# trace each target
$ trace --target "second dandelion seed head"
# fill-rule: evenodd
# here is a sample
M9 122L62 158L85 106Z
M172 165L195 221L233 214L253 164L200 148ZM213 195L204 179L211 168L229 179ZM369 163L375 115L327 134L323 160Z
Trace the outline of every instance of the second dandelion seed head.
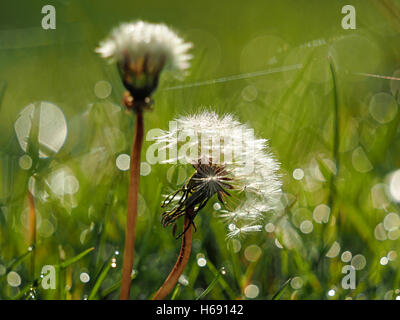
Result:
M188 69L191 56L188 52L192 45L186 42L173 31L164 24L153 24L142 21L138 21L133 23L125 23L114 29L108 37L100 43L100 45L96 50L102 57L110 60L110 62L116 62L123 82L129 94L125 94L124 99L124 103L128 108L140 105L147 106L151 104L151 96L158 85L160 75L162 71L168 69L181 76Z

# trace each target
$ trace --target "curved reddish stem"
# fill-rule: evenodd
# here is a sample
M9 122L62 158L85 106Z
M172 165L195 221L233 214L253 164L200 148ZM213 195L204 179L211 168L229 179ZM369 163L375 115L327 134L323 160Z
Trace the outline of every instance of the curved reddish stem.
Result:
M190 217L190 212L186 212L185 217L183 229L187 231L182 235L182 240L180 252L176 263L167 278L163 284L154 296L152 300L163 300L172 290L175 286L184 270L188 262L190 256L192 241L192 227Z
M130 180L128 198L128 206L125 239L125 244L123 262L121 287L120 296L120 300L128 300L130 295L131 278L134 256L134 250L136 226L138 203L139 182L140 172L140 160L144 134L143 111L139 108L136 113L136 125L134 141L132 149L130 165Z

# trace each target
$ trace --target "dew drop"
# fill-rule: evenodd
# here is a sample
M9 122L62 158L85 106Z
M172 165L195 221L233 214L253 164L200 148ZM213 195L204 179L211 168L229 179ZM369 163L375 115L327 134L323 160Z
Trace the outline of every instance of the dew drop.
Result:
M387 265L389 260L388 259L387 257L382 257L380 260L380 264L383 265Z
M88 283L90 281L90 277L88 273L84 272L83 271L80 275L80 281L83 283Z

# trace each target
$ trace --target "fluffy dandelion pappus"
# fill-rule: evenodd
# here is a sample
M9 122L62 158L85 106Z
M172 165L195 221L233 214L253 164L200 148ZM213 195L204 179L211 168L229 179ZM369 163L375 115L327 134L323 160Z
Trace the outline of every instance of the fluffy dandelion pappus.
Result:
M163 70L169 70L174 71L178 74L183 74L186 69L188 69L191 56L188 52L192 45L186 42L164 24L154 24L141 21L131 23L125 23L114 29L111 33L108 38L101 42L100 46L96 50L102 57L110 60L110 62L116 62L125 87L130 92L124 96L124 103L129 109L134 107L143 106L149 106L151 103L151 95L157 87L160 75Z
M182 188L167 196L162 207L172 206L171 210L164 212L162 220L163 226L171 225L189 209L191 213L190 220L193 225L193 221L198 212L203 209L209 200L215 195L224 208L219 211L221 216L228 224L228 238L262 230L261 222L266 214L275 208L281 194L281 181L278 173L279 163L275 160L270 151L266 140L257 138L252 129L238 121L230 115L219 116L213 112L205 112L199 114L176 119L177 125L157 138L156 143L172 148L181 147L181 152L177 153L177 159L183 164L191 164L195 171ZM188 135L190 139L189 145L183 146L182 142L187 140ZM170 159L164 162L171 162Z

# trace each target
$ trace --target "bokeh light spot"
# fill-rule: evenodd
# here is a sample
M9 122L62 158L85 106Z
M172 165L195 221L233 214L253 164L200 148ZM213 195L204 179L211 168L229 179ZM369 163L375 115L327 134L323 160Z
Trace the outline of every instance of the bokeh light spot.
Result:
M397 256L397 252L392 250L391 252L390 250L387 256L390 261L392 261L396 260L398 255Z
M362 270L366 265L366 259L363 255L359 254L357 254L352 258L351 265L357 270Z
M267 223L265 226L265 230L270 233L274 232L275 228L274 224L272 223Z
M358 147L352 151L352 164L355 170L359 172L364 173L371 171L373 167L362 147Z
M313 230L313 224L310 220L306 220L301 223L300 228L301 232L305 233L303 234L308 234L312 232Z
M119 170L124 171L125 171L129 170L130 166L130 156L126 154L120 154L116 159L116 165Z
M83 271L80 275L80 281L83 283L88 283L90 281L90 277L88 273L84 272Z
M79 188L79 182L77 179L68 168L62 168L55 171L50 175L49 180L49 185L51 189L56 195L61 196L68 194L72 195L78 192Z
M244 290L244 293L246 297L252 299L256 298L259 294L259 290L258 286L254 285L255 284L251 284L247 286L246 286Z
M341 256L341 260L346 263L351 261L352 257L352 253L349 251L344 251Z
M374 233L375 238L380 241L383 241L387 239L387 235L385 229L383 225L383 223L379 223L375 228Z
M396 102L393 96L387 93L382 92L374 95L371 99L369 106L369 110L372 117L378 122L382 124L388 123L394 119L398 111L398 107Z
M25 154L20 157L18 162L21 169L25 170L29 170L31 168L32 164L32 159L29 155Z
M327 294L329 295L327 296L333 297L336 293L337 292L333 289L332 289L330 290L329 290Z
M324 204L319 204L321 205L316 206L313 212L313 219L318 223L326 223L329 221L330 211L330 207Z
M392 212L392 213L387 214L384 219L383 224L384 228L388 231L391 231L397 229L400 225L400 218L397 214Z
M102 80L95 83L94 90L96 96L101 99L105 99L110 96L110 95L112 91L112 87L111 85L108 81Z
M222 208L221 207L220 203L216 202L215 204L214 202L213 209L217 211L218 211Z
M298 290L303 286L303 282L304 283L302 278L298 276L294 277L291 281L290 284L293 289Z
M9 285L13 287L17 287L21 285L21 279L20 275L16 272L14 271L12 271L8 273L7 277L7 281Z
M391 174L389 184L389 190L392 197L396 202L400 202L400 170L396 170L395 172Z
M275 240L275 244L278 248L283 249L283 246L282 245L277 238Z
M262 252L259 246L255 245L250 245L245 249L244 254L245 257L248 261L253 262L257 261L260 257L262 253Z
M39 155L41 158L45 158L59 151L65 142L67 135L67 123L64 115L61 109L53 103L47 102L36 102L29 105L22 110L14 125L18 141L23 151L27 152L28 143L35 144L39 147ZM36 141L29 141L31 136L33 137L37 135ZM35 130L32 133L31 130Z
M374 208L379 209L381 209L386 208L389 203L388 199L386 195L386 185L384 184L375 184L371 189L372 203ZM400 172L399 170L398 180L395 184L395 186L394 186L398 193L397 195L399 200L397 201L400 201ZM391 187L390 186L392 192L392 185Z
M326 255L326 257L332 258L337 257L340 252L341 247L339 243L336 241L332 244L331 248L328 251Z
M304 178L304 171L302 169L298 168L296 168L293 172L293 178L296 180L300 180Z
M140 166L140 173L142 176L146 176L150 174L151 172L151 166L150 164L146 162L142 162Z

